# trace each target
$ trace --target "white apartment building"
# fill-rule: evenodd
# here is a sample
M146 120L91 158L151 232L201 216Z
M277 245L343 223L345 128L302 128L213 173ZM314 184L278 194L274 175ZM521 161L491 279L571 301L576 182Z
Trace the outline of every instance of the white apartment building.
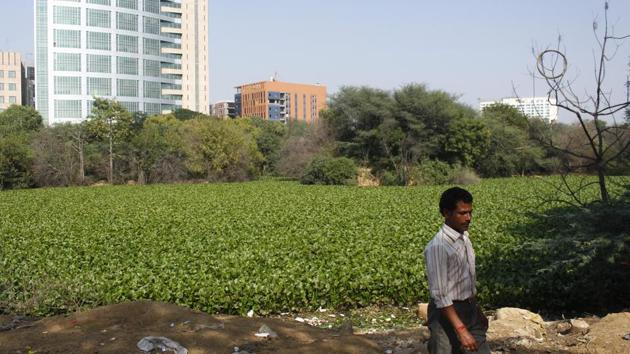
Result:
M487 107L494 104L505 104L516 108L525 115L529 117L539 117L551 122L558 120L558 109L555 105L555 99L546 97L511 97L509 98L503 98L502 100L494 101L488 101L480 102L480 110L482 111Z
M95 97L115 99L132 112L142 111L150 115L183 108L209 114L208 53L208 0L35 0L36 107L48 125L67 122L80 122L89 116Z

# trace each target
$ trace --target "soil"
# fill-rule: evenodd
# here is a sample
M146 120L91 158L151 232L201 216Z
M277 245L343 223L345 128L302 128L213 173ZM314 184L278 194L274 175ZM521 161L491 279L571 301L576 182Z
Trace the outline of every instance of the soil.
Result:
M189 354L234 353L237 346L240 353L260 354L273 353L287 354L300 353L310 354L329 353L365 354L376 353L410 354L426 353L425 343L429 335L428 328L421 326L407 329L358 334L348 325L330 329L319 328L287 318L215 316L171 304L145 301L124 303L63 315L36 320L14 316L0 316L0 353L48 354L85 353L146 353L137 348L138 341L147 336L163 336L175 341L188 349ZM565 335L557 333L558 322L548 323L545 340L537 341L503 333L488 341L494 353L630 353L630 341L621 338L630 331L630 312L609 315L601 319L593 317L583 319L591 325L588 333L569 333ZM264 324L278 334L277 338L263 338L255 335Z

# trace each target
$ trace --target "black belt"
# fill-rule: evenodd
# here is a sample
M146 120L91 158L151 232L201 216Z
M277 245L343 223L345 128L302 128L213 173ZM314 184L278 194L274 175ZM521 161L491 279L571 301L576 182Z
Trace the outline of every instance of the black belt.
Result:
M476 300L474 296L467 299L461 300L453 300L453 303L467 303L472 304L476 302Z

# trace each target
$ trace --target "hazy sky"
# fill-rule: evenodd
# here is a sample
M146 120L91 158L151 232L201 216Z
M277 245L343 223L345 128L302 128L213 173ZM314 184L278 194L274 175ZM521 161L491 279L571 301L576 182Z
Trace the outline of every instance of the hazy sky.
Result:
M478 107L478 99L495 99L513 95L513 84L521 96L530 96L534 91L530 72L534 67L532 47L539 49L554 45L561 34L568 58L571 77L576 77L580 94L593 82L593 49L597 46L592 31L592 22L597 16L603 21L603 0L395 0L385 1L363 0L321 0L317 1L283 0L210 0L210 58L211 102L233 98L234 86L244 83L266 80L277 72L281 81L325 84L332 95L342 85L366 85L390 90L412 82L425 83L432 89L439 89L461 95L462 102ZM32 59L33 47L33 0L0 0L0 50L18 50ZM609 67L607 75L608 86L621 96L624 89L630 54L630 39L619 48L615 63ZM630 0L610 0L609 18L618 35L630 34ZM544 94L544 86L538 83L535 94Z

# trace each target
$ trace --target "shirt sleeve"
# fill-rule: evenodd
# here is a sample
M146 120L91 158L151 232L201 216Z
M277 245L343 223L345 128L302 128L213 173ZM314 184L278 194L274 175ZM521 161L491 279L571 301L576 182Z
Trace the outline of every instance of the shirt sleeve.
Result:
M437 308L442 308L450 306L453 304L451 296L448 291L448 254L444 246L438 245L432 245L425 250L426 271L429 285L429 290L431 298L434 300Z

